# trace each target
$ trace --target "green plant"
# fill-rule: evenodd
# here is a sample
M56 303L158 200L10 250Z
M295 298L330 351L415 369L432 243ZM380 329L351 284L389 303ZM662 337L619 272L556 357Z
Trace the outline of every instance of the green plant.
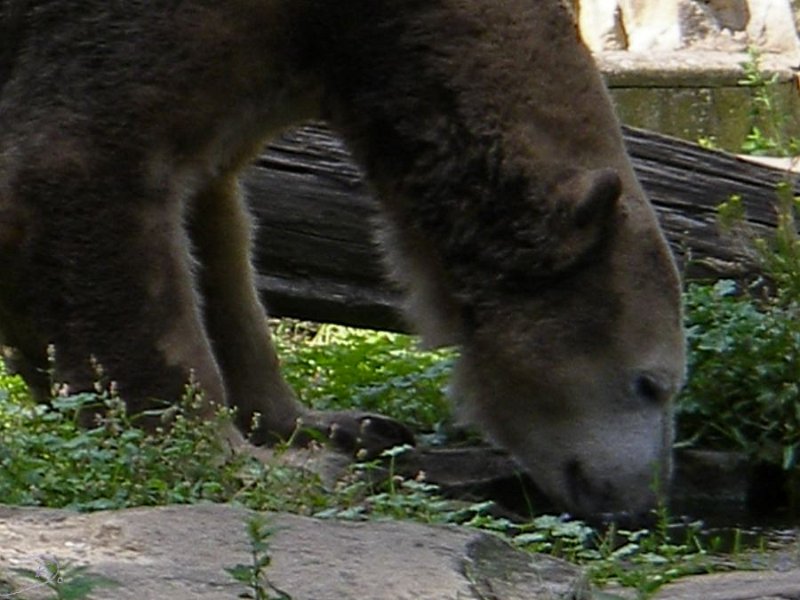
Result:
M200 400L200 391L191 384L181 405L162 412L166 425L153 435L135 427L121 400L108 388L94 392L54 398L51 407L8 402L0 403L0 496L7 502L16 504L60 506L89 510L219 499L228 493L221 478L208 475L219 468L224 451L216 434L221 422L231 417L226 411L220 411L216 420L201 421L192 417ZM78 427L78 411L102 404L106 413L91 430Z
M752 88L753 94L750 115L753 124L751 130L742 146L742 151L748 154L761 155L795 156L800 153L800 140L788 134L788 116L779 104L777 91L778 81L778 74L767 74L762 68L760 51L751 47L748 51L748 60L741 65L744 71L744 77L738 84Z
M251 564L238 564L233 567L226 567L225 570L237 581L246 585L250 590L239 598L250 598L254 600L291 600L291 596L278 588L267 578L266 571L272 561L269 551L269 538L274 532L269 523L268 519L262 515L255 515L247 519L246 526L250 548Z
M635 590L639 599L648 598L664 584L686 575L714 571L724 567L724 562L714 559L700 538L701 523L695 523L683 529L683 541L677 542L673 540L675 534L667 511L663 507L659 510L656 525L653 529L630 531L620 530L612 525L604 531L600 531L582 522L551 515L541 515L521 524L491 515L492 503L482 503L467 507L453 514L456 522L501 533L516 546L527 551L553 555L585 566L592 581L599 586L614 584ZM608 594L597 597L615 597Z
M720 281L712 285L690 284L685 294L689 367L689 379L678 404L678 424L683 442L704 447L742 450L757 459L782 465L785 470L796 470L800 448L800 240L797 231L796 211L799 204L794 194L792 178L788 174L776 187L776 225L772 236L766 237L754 233L747 227L742 197L733 196L719 206L718 213L722 227L735 234L762 268L763 278L748 286L730 281Z
M331 500L314 471L284 463L278 451L273 461L264 462L243 454L231 454L220 442L216 432L230 419L229 411L221 409L213 420L201 420L195 417L200 391L190 386L182 404L162 412L171 425L150 434L133 426L122 402L110 391L55 398L51 407L13 402L0 396L0 496L6 503L93 510L206 501L224 502L234 500L258 510L286 510L309 514L329 506ZM83 429L77 425L77 410L100 403L108 410L95 428Z
M411 519L423 522L448 522L453 509L453 502L441 497L438 486L424 481L423 474L416 478L407 478L397 474L397 459L412 447L405 445L385 450L374 460L356 463L351 467L349 476L342 478L338 483L334 491L336 500L332 506L315 514L318 518L334 518L359 519L369 517L375 518L386 517L396 519Z
M723 280L712 285L692 284L686 291L687 338L689 349L689 380L678 402L678 429L682 443L709 448L734 449L746 452L756 460L780 465L797 479L800 469L800 240L797 231L796 212L800 204L794 193L794 175L788 171L776 187L775 205L776 225L770 236L757 234L748 226L742 196L732 196L719 206L718 213L721 226L738 238L751 259L759 263L764 277L750 285ZM776 94L777 78L762 73L758 52L751 51L742 83L753 88L753 117L763 128L754 127L743 150L757 154L796 155L800 149L798 140L787 134L786 115L781 111Z
M617 531L612 528L602 537L596 550L597 556L587 564L592 580L600 586L613 582L636 591L638 599L649 598L665 584L688 575L713 572L722 568L708 553L698 538L698 530L690 527L686 530L684 542L675 543L659 529L635 531Z
M45 587L51 590L54 594L54 600L85 600L91 597L92 592L97 588L106 587L114 587L119 584L111 579L100 575L91 573L88 566L68 563L60 563L57 559L45 557L41 559L39 567L35 570L20 568L12 569L15 573L31 581L31 585L17 591L6 594L0 594L0 598L22 598L21 594L34 588Z
M443 391L453 360L453 351L423 352L417 346L417 341L411 336L331 325L301 328L299 336L297 322L283 322L276 330L275 339L283 357L283 369L287 379L307 403L319 409L358 409L385 414L423 430L429 430L449 417L449 407Z
M786 469L796 468L800 440L800 304L786 299L756 299L732 281L720 281L713 285L690 285L686 293L687 337L689 348L689 380L678 402L679 438L699 447L742 450L758 459L780 464Z
M2 359L0 359L0 401L22 405L31 403L30 395L26 385L20 376L8 374Z

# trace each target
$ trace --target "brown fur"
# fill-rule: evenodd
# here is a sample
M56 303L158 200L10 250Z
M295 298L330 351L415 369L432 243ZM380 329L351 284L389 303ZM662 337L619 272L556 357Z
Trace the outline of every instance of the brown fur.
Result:
M0 280L0 335L31 382L42 371L46 344L56 347L56 376L78 390L92 385L91 355L101 362L135 412L152 406L152 398L175 398L192 370L205 390L208 406L225 402L238 408L239 426L247 431L254 413L262 413L255 438L286 437L299 417L318 428L337 423L348 440L363 435L402 441L407 434L384 419L310 413L299 406L281 377L252 280L249 219L240 199L235 175L271 134L306 117L325 117L344 135L383 201L383 239L392 273L409 291L409 311L428 344L456 343L463 349L454 388L467 413L513 453L552 497L578 513L648 509L654 498L648 489L655 468L668 476L672 395L682 380L683 362L678 278L651 209L635 179L602 83L563 5L556 0L356 0L338 3L321 0L156 0L150 3L64 0L0 0L0 32L16 32L0 41L0 248L5 264Z

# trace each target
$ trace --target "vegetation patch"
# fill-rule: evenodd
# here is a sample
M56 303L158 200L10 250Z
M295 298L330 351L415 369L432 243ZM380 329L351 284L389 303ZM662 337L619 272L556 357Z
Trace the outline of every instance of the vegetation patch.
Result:
M357 329L330 324L316 325L290 320L275 321L275 340L282 358L285 376L306 403L320 410L358 409L381 413L422 430L431 430L449 418L450 411L444 390L455 355L451 350L421 351L415 337L380 331Z

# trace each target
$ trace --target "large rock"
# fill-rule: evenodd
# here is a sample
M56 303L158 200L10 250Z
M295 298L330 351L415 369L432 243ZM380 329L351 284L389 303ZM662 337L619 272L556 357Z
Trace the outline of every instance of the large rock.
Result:
M590 597L585 579L576 567L549 557L531 555L515 550L495 536L469 530L404 522L340 522L280 514L270 517L275 532L269 537L269 553L273 561L266 572L271 582L297 600L468 600L486 598L501 600L569 599L584 600ZM133 509L85 514L61 510L0 507L0 598L12 597L8 584L15 568L36 569L44 556L53 558L61 565L88 565L91 573L115 580L118 586L96 588L91 597L95 599L231 600L248 589L231 578L224 568L251 561L245 522L253 512L231 505L199 505ZM25 599L52 598L41 584L25 592ZM31 584L17 577L15 591Z
M666 586L654 596L655 600L800 600L800 568L786 571L776 571L742 572L691 577Z

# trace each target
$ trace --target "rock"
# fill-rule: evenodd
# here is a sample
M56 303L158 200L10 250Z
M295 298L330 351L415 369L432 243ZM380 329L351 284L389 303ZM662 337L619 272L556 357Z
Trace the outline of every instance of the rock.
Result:
M591 597L586 580L578 568L550 557L531 555L514 549L498 537L468 529L389 521L345 522L279 514L269 516L274 531L268 540L272 561L266 572L271 582L295 600L433 600L493 598L499 600L563 599L587 600ZM15 567L35 570L46 556L56 560L59 565L87 565L91 574L114 580L115 587L98 587L90 597L94 599L230 600L248 591L225 571L225 567L250 563L250 547L244 523L253 512L235 505L205 505L141 508L84 514L64 510L0 507L0 598L12 598L9 582L13 580L15 593L31 583L11 572ZM27 600L53 597L41 584L24 592Z
M688 577L666 585L658 590L654 595L647 597L654 600L800 600L800 569L784 571L752 571L723 573ZM594 600L638 600L635 590L611 587L596 594Z
M784 572L768 571L726 573L690 577L665 586L652 598L655 600L800 600L800 568Z

